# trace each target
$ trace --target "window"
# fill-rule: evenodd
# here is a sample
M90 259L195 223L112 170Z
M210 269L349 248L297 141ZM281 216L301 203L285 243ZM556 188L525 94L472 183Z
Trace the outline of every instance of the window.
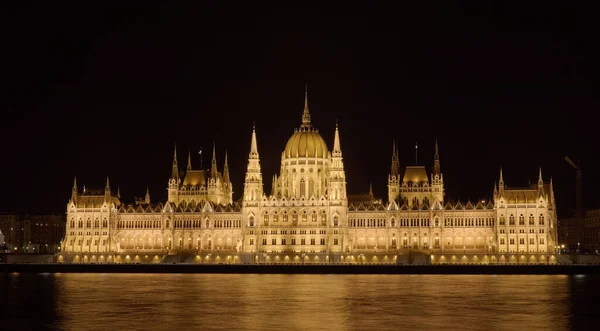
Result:
M302 222L307 222L307 213L305 212L303 212L302 217Z
M391 218L390 222L390 226L393 227L395 227L395 219L393 218Z
M333 221L333 225L336 226L338 226L339 225L338 216L335 216Z
M535 225L534 222L534 218L533 214L530 214L529 217L529 224L530 226Z
M267 245L267 239L265 238L263 238L262 243L262 245Z
M311 222L317 222L317 216L316 212L313 212L311 220L313 221Z
M291 240L291 245L296 245L296 240L297 239L293 238Z
M539 241L539 242L542 246L544 243L544 238L540 238Z
M544 218L543 214L540 214L539 219L539 225L544 225Z
M283 238L281 240L281 245L286 245L286 240L287 239Z
M532 245L534 244L534 238L530 238L529 244Z
M515 220L514 215L511 214L509 218L509 225L514 226L515 224Z
M254 217L252 216L250 216L249 221L249 226L252 227L254 226Z
M320 240L320 245L325 245L325 240L326 239L322 238Z
M435 217L434 221L434 225L435 227L439 227L439 221L438 217Z
M278 215L275 213L273 216L273 222L278 222Z
M301 240L301 245L305 245L305 240L303 237Z
M334 238L334 245L338 245L338 238Z
M524 238L520 238L519 244L520 243L522 245L526 244L525 243L525 239Z
M500 238L500 244L504 245L505 243L505 238Z
M523 214L520 214L519 219L519 225L525 225L525 220Z
M249 245L254 245L254 240L255 239L251 238L249 240Z
M509 241L512 246L513 244L514 246L515 242L514 238L510 238L510 241Z
M287 222L288 220L288 216L287 212L284 212L283 218L283 222Z
M272 238L272 245L276 245L276 239L274 238Z
M504 215L502 215L500 216L499 225L504 226L505 224L505 219Z
M311 238L311 245L315 245L315 239L313 238Z

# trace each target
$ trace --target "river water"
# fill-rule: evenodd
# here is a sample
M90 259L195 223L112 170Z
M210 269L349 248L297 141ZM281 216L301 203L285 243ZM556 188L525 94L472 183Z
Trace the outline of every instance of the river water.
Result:
M2 274L0 280L0 330L7 330L312 330L552 330L594 329L598 319L600 288L600 278L596 276L484 275L330 275L188 274Z

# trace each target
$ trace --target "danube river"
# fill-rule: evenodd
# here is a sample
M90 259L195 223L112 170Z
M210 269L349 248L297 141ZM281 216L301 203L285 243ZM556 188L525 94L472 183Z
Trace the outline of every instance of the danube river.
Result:
M599 307L595 298L600 297L600 276L482 275L323 275L193 274L15 274L0 276L0 329L5 330L317 330L551 330L594 329L600 320L596 314Z

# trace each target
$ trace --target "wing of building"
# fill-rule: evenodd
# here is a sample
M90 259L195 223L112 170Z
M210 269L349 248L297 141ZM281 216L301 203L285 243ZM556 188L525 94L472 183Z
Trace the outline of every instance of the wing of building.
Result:
M328 145L312 122L306 94L300 126L294 130L281 155L280 172L272 177L272 192L264 192L256 128L252 132L243 195L239 201L233 201L226 152L222 173L218 169L215 147L209 171L193 169L189 155L186 170L181 172L175 150L171 175L167 183L168 201L153 203L148 192L145 198L126 205L121 202L119 192L113 193L108 178L104 190L79 190L75 180L71 198L67 205L67 228L58 259L62 262L160 263L166 262L217 263L384 263L407 264L432 263L556 263L556 212L552 181L544 182L540 168L538 182L530 187L512 188L505 185L501 169L498 184L493 187L493 201L447 201L437 142L433 159L433 171L429 174L424 166L400 166L398 158L398 151L393 143L387 202L375 198L371 192L366 195L347 195L340 129L336 126L332 145Z

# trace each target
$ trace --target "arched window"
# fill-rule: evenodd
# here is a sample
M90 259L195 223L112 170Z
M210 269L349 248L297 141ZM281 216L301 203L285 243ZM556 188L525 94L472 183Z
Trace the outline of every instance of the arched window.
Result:
M255 217L251 216L249 218L249 226L252 227L254 226L254 218Z
M544 225L544 218L543 214L540 214L539 219L539 225Z
M316 211L313 211L312 216L312 222L317 222L317 215Z
M301 179L300 182L300 195L301 197L305 197L306 195L306 184L304 179Z
M434 225L435 227L439 227L439 218L436 216L434 220Z
M339 226L339 223L338 216L334 216L333 222L333 226Z
M390 221L390 223L391 227L395 227L396 223L395 220L396 219L392 217Z

